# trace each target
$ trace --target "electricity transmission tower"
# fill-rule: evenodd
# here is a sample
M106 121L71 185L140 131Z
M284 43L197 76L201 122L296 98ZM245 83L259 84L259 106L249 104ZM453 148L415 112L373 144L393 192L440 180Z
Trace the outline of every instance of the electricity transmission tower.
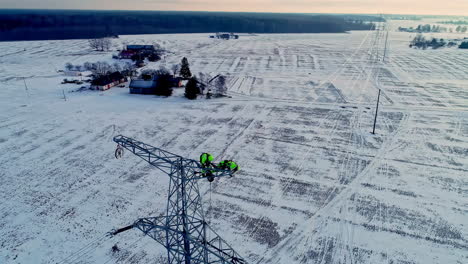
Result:
M196 264L201 263L205 264L220 263L243 264L247 262L241 257L217 234L205 222L198 185L198 180L207 179L203 175L203 169L199 162L179 156L128 137L118 135L113 139L118 145L116 152L117 158L122 156L124 148L136 155L163 172L170 177L169 192L166 212L165 216L143 218L136 220L132 225L113 231L113 235L135 228L140 230L153 239L164 246L167 250L168 263ZM210 168L214 178L232 176L232 171Z

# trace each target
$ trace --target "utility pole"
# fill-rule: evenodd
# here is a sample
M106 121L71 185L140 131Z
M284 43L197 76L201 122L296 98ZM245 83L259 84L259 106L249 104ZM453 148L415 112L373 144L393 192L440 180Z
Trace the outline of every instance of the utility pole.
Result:
M388 38L389 32L387 27L386 33L385 46L384 50L383 59L382 61L385 62L386 55L387 53L387 48Z
M375 130L377 118L378 113L379 103L381 91L381 89L378 90L378 95L376 108L374 122L373 126L373 130L372 134L375 134Z
M27 95L28 99L30 97L29 92L29 90L25 80L27 79L24 77L23 76L23 80L25 88Z
M378 89L378 95L377 99L376 108L374 119L372 134L375 134L375 131L379 107L381 90L380 86L378 84L378 76L380 72L380 70L376 73L375 80L376 85L377 83ZM385 58L387 53L387 45L389 32L388 29L388 23L385 23L385 26L382 28L386 30L385 45L383 54L382 63L385 62ZM372 62L374 63L378 63L379 59L378 58L378 54L380 41L378 40L374 42L374 44L376 48L377 55L377 59ZM380 39L380 28L379 26L379 30L376 35L376 39ZM380 18L383 18L382 14ZM380 68L383 65L379 65Z

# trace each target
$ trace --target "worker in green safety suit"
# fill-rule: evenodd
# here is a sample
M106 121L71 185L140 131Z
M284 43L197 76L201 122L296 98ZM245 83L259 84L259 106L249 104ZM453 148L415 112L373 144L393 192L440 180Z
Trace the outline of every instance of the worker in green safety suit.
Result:
M239 167L234 161L230 160L223 160L218 164L218 168L225 170L229 170L228 169L235 173L236 172L239 170Z
M216 166L211 162L215 159L214 158L211 154L207 153L203 153L200 157L200 162L202 169L202 173L203 177L207 177L210 182L214 181L213 172L210 168L212 168Z
M214 158L211 154L207 153L202 153L200 157L200 162L202 167L205 168L212 166L212 162L214 159Z

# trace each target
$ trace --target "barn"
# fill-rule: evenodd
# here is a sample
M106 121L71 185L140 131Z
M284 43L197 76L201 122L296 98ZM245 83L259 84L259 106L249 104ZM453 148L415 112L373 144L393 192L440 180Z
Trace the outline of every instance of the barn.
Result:
M90 88L94 90L100 90L102 91L110 89L110 88L125 82L127 81L126 77L120 72L115 72L110 74L101 76L95 79L91 82L91 86Z
M119 57L122 59L131 59L133 55L145 53L150 53L155 51L155 47L152 45L127 45L125 49L120 52Z

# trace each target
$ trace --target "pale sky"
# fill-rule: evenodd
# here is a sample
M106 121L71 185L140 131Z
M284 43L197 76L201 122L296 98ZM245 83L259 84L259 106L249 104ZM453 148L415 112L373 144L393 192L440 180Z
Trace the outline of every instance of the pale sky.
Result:
M444 1L440 0L0 0L0 8L29 8L52 9L99 9L122 10L170 10L193 11L233 11L256 12L309 13L353 13L420 14L443 15L459 15L468 16L468 0L448 0Z

